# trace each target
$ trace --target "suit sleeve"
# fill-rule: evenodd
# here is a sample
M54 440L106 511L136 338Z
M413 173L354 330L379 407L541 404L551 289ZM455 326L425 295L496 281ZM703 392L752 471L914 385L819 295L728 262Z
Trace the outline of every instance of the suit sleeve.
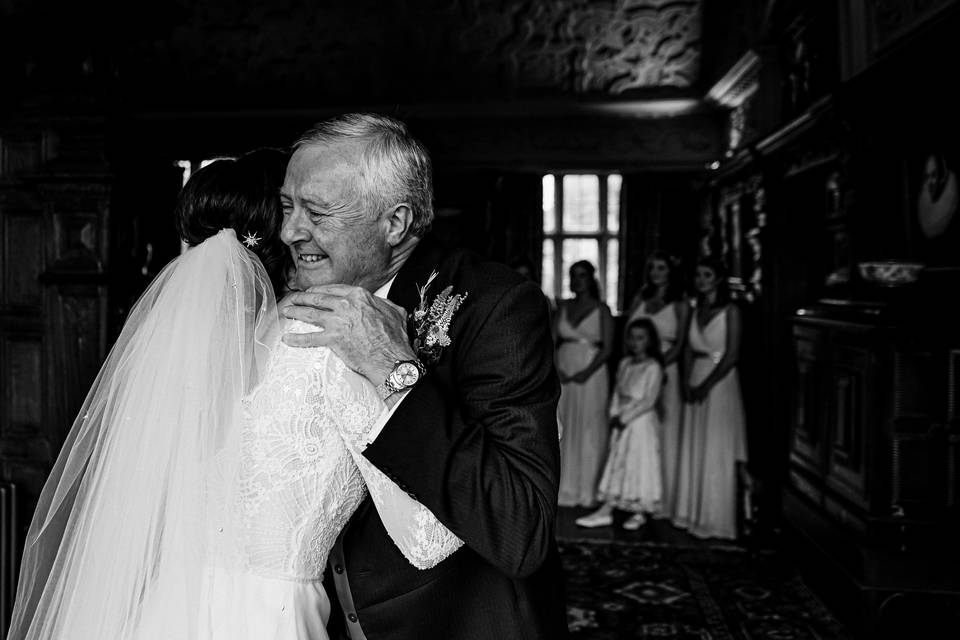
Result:
M363 454L403 489L425 506L467 545L507 575L526 576L537 570L546 558L555 535L559 469L557 410L559 384L553 361L553 347L546 301L536 284L525 282L515 285L488 305L477 304L470 318L453 318L464 322L464 329L451 338L461 341L449 377L430 370L404 401L375 440Z
M436 565L464 544L436 519L430 511L403 491L360 453L360 434L366 434L387 410L371 383L348 368L339 358L331 356L326 359L326 366L319 367L320 387L327 398L327 406L337 424L345 445L356 463L388 535L407 560L418 569L426 569Z

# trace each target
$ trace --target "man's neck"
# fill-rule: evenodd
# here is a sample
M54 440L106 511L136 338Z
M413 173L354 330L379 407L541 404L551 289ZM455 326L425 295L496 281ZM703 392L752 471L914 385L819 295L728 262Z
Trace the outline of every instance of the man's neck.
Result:
M375 292L388 282L395 277L403 265L413 252L421 238L410 235L393 249L387 268L376 281L371 282L370 286L368 287L371 292Z

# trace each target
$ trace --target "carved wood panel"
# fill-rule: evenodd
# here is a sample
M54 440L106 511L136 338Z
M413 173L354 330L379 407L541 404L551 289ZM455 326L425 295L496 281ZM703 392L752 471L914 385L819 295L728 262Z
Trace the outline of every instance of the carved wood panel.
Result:
M43 422L44 388L42 370L42 344L39 336L21 335L0 335L0 382L3 396L2 417L0 421L0 438L5 438L19 434L30 434L41 430Z
M867 350L838 345L836 349L833 381L830 396L830 413L828 427L830 432L828 484L846 497L864 508L868 508L867 481L864 459L865 429L879 431L882 425L869 423L868 418L866 400L873 389L869 386L871 354Z
M41 302L41 291L39 279L44 267L43 252L38 250L43 244L43 221L38 212L5 212L0 219L0 231L3 247L0 254L3 283L0 289L0 308L7 311L30 309L38 310Z
M824 355L816 333L797 330L795 338L797 376L795 381L793 433L791 451L791 460L818 475L822 475L826 468L825 422L823 418L824 405L823 400L823 377L821 361Z
M894 351L892 372L894 383L892 430L892 447L890 463L890 497L888 507L891 513L901 515L914 515L917 509L924 511L931 505L945 505L949 503L950 490L949 486L950 468L949 428L944 422L949 423L949 402L950 359L936 356L930 349L907 348Z
M46 311L50 326L47 343L47 358L51 365L47 380L50 390L47 400L51 403L50 438L58 448L65 437L105 356L106 348L106 322L107 318L106 287L87 284L63 284L49 287L47 294Z
M5 133L0 136L0 176L11 178L35 168L41 164L43 157L43 137L41 132L18 131Z
M947 355L946 419L946 438L947 442L946 459L946 503L948 507L956 507L960 502L960 350L950 350Z

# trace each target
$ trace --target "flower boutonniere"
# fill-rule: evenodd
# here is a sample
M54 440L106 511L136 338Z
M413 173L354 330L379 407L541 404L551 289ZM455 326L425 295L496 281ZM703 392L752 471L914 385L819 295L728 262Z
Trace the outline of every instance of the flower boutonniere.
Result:
M448 286L439 293L428 306L427 301L427 289L439 273L433 271L424 285L418 288L420 301L410 319L414 333L413 346L421 362L426 366L434 364L439 358L443 348L451 344L448 331L453 315L460 307L467 297L467 293L459 294L452 294L452 286Z

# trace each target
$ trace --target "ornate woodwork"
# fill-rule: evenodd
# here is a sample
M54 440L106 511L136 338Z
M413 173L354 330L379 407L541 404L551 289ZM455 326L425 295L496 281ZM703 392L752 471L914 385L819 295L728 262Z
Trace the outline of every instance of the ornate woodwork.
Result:
M0 543L0 578L9 579L16 568L17 554L6 551L19 550L41 488L104 357L107 345L107 256L111 183L102 155L103 121L84 119L67 119L38 125L26 123L10 135L0 130L0 265L0 480L5 484L4 538ZM7 609L13 591L0 584L0 614Z
M0 21L10 25L7 66L18 86L62 89L66 83L109 86L134 104L145 106L212 106L277 107L436 101L467 97L482 98L533 95L616 97L650 89L669 89L692 97L699 77L702 0L518 0L342 1L319 3L265 3L246 0L226 6L213 0L178 3L153 2L138 8L82 9L61 0L42 0L0 8ZM42 35L61 43L58 55L52 55L35 41Z
M954 471L957 452L956 425L950 423L955 407L951 389L956 380L956 332L943 330L948 323L919 324L917 314L919 297L890 295L873 303L819 304L800 310L792 321L796 362L788 480L784 500L785 515L802 549L816 557L822 580L835 582L821 590L823 597L852 617L850 622L872 638L893 613L884 604L905 594L914 599L960 597L960 582L956 578L960 557L953 542L960 531L960 517L952 501L958 488ZM850 594L855 594L859 605L850 610Z
M764 230L767 223L767 199L762 176L756 174L718 188L716 208L706 210L702 219L701 255L718 257L728 268L728 281L733 298L747 302L755 302L764 290L763 260Z

